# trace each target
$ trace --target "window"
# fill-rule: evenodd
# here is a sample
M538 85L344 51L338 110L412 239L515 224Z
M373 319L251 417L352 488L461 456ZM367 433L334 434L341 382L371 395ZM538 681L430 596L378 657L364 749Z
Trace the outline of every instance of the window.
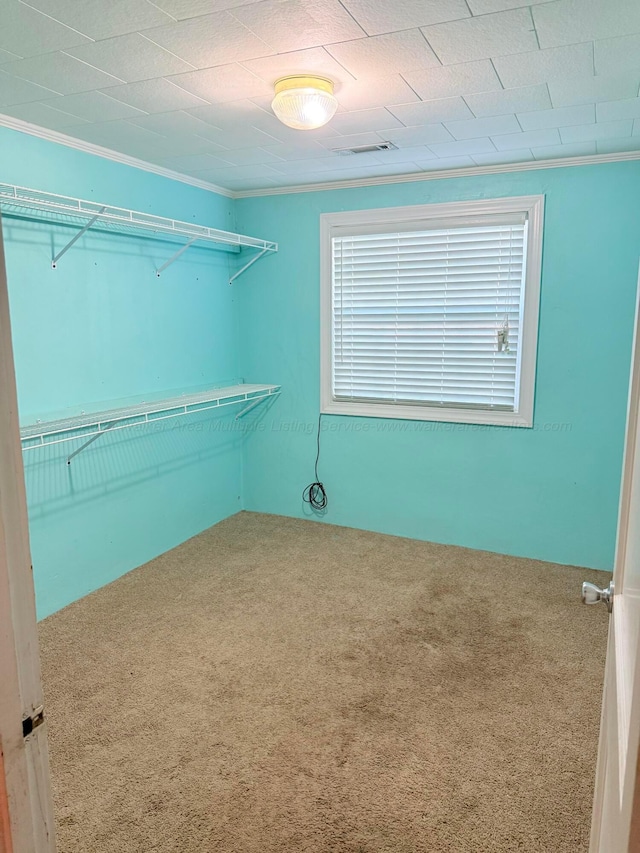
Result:
M532 427L541 253L543 196L326 214L321 216L322 282L322 412L338 414Z

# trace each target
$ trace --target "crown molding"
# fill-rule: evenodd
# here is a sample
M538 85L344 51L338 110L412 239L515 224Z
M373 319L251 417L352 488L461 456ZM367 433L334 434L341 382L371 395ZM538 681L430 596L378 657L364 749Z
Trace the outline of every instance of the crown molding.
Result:
M640 151L562 158L497 165L468 167L398 175L357 179L312 184L239 191L233 193L233 198L238 199L268 196L374 186L421 181L427 181L451 178L498 174L555 168L560 168L639 160L640 155Z
M235 193L225 188L148 162L83 140L68 136L60 132L38 126L10 116L0 114L0 127L4 127L14 130L77 150L132 167L230 198L235 198Z

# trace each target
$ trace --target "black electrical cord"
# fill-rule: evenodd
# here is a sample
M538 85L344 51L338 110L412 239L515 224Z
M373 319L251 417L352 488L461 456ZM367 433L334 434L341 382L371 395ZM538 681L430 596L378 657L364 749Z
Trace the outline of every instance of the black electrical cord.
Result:
M303 500L311 505L314 510L322 510L326 508L328 503L327 494L322 482L319 481L318 468L320 453L320 442L321 420L322 414L321 412L318 419L317 438L317 452L315 462L315 482L311 483L303 492Z

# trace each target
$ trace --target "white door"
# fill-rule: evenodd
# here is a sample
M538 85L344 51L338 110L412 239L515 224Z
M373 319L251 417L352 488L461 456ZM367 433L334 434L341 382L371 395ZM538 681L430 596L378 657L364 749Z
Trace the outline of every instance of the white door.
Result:
M603 598L611 610L591 836L590 853L628 853L640 851L640 787L638 755L640 728L640 434L640 329L637 309L632 365L615 566L613 576L613 595L607 603L607 589ZM597 589L586 583L583 587L583 599L592 604L598 597Z
M34 592L32 578L25 490L19 434L16 393L1 223L0 221L0 758L0 772L5 773L0 785L0 816L9 819L0 819L0 850L4 853L53 853L55 849L52 802L49 775L46 730L40 674Z

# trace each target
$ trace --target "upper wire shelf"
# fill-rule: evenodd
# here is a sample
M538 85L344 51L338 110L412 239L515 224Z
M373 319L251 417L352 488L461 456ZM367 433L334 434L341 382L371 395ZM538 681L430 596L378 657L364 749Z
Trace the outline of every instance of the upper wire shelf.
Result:
M59 260L86 231L94 225L119 233L137 236L161 235L165 238L187 240L175 254L155 271L158 276L187 249L196 242L211 245L226 246L237 252L247 248L257 250L258 254L231 276L230 284L263 255L278 252L278 244L274 242L200 225L109 205L12 185L0 183L0 210L9 215L80 227L80 231L51 259L54 270Z

